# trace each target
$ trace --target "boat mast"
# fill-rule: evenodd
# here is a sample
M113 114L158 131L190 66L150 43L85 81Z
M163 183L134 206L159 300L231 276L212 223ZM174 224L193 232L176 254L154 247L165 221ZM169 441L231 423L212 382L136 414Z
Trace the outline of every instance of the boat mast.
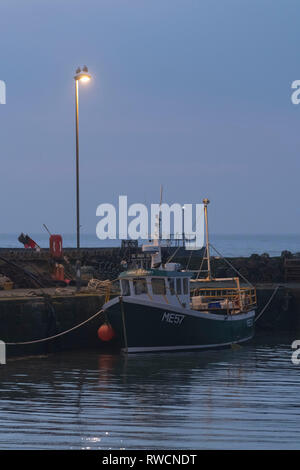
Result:
M151 268L160 268L162 260L161 255L161 237L162 239L161 230L161 216L162 196L163 188L161 184L160 191L160 198L159 211L156 215L156 220L154 230L154 237L151 244L147 245L146 244L142 246L142 251L145 252L151 253Z
M161 184L160 189L160 201L158 213L156 215L156 220L154 230L153 245L158 246L159 246L162 238L161 229L162 224L161 223L161 212L162 198L163 188Z
M162 229L161 224L161 209L162 203L163 191L163 187L164 186L160 185L160 197L159 214L159 240L163 239L162 238L162 234L161 229Z
M210 202L206 197L204 200L203 198L204 210L205 219L206 233L206 250L207 270L207 280L211 280L212 279L211 274L210 255L209 239L208 222L207 207Z

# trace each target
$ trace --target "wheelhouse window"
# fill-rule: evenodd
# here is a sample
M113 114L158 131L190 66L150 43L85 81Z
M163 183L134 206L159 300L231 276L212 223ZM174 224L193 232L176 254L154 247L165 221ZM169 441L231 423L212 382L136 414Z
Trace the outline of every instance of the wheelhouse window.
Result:
M175 295L175 285L174 278L170 278L168 279L170 292L171 295Z
M181 278L177 278L176 281L176 290L177 294L182 294L181 282Z
M146 279L135 279L133 283L134 285L134 291L136 295L138 295L142 294L147 293L147 286Z
M188 293L188 280L189 279L185 278L183 280L183 292L186 296Z
M130 294L130 288L129 281L127 280L121 280L122 294L124 296L129 296Z
M156 278L152 278L151 283L152 287L152 291L154 295L165 295L166 293L165 280L163 279Z

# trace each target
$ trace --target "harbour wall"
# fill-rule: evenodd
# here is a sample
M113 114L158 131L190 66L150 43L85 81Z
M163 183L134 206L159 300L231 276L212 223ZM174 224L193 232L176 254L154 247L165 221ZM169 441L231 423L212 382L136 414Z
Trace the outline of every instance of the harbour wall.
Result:
M59 295L20 297L6 297L0 298L0 339L8 343L15 342L29 342L51 336L67 330L88 319L101 309L104 302L104 296L83 293L77 294L73 293L69 295ZM258 315L265 306L273 294L274 290L278 287L274 298L256 324L256 330L273 331L278 333L283 332L293 332L296 336L300 334L300 285L261 285L257 285ZM92 348L101 351L104 347L97 335L97 331L103 320L100 315L81 327L65 335L53 340L36 344L7 346L7 358L35 355L40 355L75 349Z
M0 249L0 256L4 260L0 266L0 274L10 276L15 286L9 291L0 291L0 339L7 343L31 341L48 337L69 329L86 320L100 310L104 302L104 297L96 292L75 294L75 287L49 287L50 283L39 290L34 284L31 277L23 273L22 269L34 274L34 279L47 283L47 271L49 274L49 251L45 249L40 252L20 249L8 250ZM295 337L300 335L300 257L284 251L280 257L271 257L267 254L261 255L254 254L249 257L225 259L218 257L212 257L212 274L217 277L236 277L236 269L257 288L258 315L272 298L271 302L256 323L256 330L280 332L293 332ZM102 344L98 338L97 331L101 323L101 318L97 317L82 327L52 341L29 345L7 346L8 357L50 353L62 350L77 349L89 347L101 350ZM123 267L122 262L140 256L139 252L123 251L119 248L101 249L82 249L81 255L83 278L87 283L90 278L107 279L115 279ZM172 260L181 264L184 269L197 270L202 262L199 256L189 256L182 250ZM66 264L72 272L72 262L76 261L77 251L70 249L63 252L67 259ZM171 254L166 251L165 258ZM201 275L205 275L205 267ZM22 270L16 269L17 264Z
M105 298L96 294L71 294L58 296L54 295L23 297L8 297L0 298L0 339L6 343L12 343L29 342L52 336L72 328L88 319L101 309ZM35 344L7 346L7 358L13 357L48 354L54 352L85 348L98 348L100 341L97 335L97 331L101 323L100 315L79 328L56 339Z
M37 282L44 287L50 287L54 285L53 276L53 266L58 262L64 266L66 277L72 280L75 276L75 265L78 258L77 250L70 248L64 249L63 254L60 260L53 259L48 249L42 249L38 252L33 250L23 249L8 249L0 248L0 274L7 276L12 280L16 288L38 287ZM266 253L261 255L253 254L248 257L223 258L218 256L211 256L211 267L213 276L221 278L235 276L237 270L252 283L280 283L289 280L300 280L300 258L286 251L277 257L271 257ZM138 264L143 255L140 248L81 248L80 253L83 280L87 280L93 277L102 280L115 279L121 271L133 262ZM202 263L203 249L196 252L188 252L181 248L164 248L162 252L163 262L170 261L180 263L183 269L198 271ZM202 268L204 276L206 267L204 262Z

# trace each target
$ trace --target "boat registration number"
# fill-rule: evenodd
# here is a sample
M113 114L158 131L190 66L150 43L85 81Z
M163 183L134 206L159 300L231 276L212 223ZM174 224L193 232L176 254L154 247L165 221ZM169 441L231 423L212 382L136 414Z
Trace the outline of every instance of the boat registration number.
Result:
M169 312L164 312L163 316L161 321L164 322L170 323L176 325L181 325L182 322L185 316L185 315L171 313Z

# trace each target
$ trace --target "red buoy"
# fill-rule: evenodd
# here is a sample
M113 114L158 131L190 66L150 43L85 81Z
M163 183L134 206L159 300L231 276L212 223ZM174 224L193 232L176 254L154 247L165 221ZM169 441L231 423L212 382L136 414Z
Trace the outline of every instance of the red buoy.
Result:
M49 244L51 257L58 259L62 258L63 254L62 247L62 236L60 235L51 235L49 240Z
M97 333L100 340L105 341L109 341L113 339L115 335L115 331L114 330L110 324L104 323L106 324L101 325L99 328Z

